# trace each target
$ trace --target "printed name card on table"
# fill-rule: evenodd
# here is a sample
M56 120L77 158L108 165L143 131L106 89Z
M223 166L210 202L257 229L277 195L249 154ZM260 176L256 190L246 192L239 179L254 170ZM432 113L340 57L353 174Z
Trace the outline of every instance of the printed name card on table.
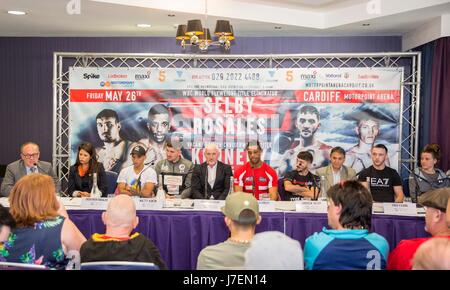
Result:
M195 200L194 203L194 209L197 210L202 210L217 211L221 211L221 208L225 205L225 201L223 200Z
M326 213L327 211L327 202L325 201L314 201L303 200L299 201L296 201L296 210L297 212L310 213Z
M108 198L96 198L88 197L86 198L82 198L81 201L81 206L82 208L95 209L106 209L107 207L108 202Z
M163 207L164 201L158 200L155 198L140 198L135 200L136 208L138 210L161 210Z
M417 209L415 204L413 203L383 203L384 213L384 214L389 215L417 215Z
M262 212L275 212L276 210L275 206L276 202L277 201L260 201L262 200L258 201L259 207L259 211Z

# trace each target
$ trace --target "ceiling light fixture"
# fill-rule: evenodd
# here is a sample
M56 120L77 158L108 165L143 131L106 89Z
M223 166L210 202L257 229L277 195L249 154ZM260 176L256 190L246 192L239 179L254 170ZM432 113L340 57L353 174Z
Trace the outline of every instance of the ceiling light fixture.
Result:
M182 41L180 43L183 50L188 46L198 46L201 52L206 52L210 46L222 46L225 50L229 50L232 44L231 41L235 39L232 25L230 23L228 20L217 20L215 29L214 34L217 39L213 40L209 29L202 26L201 20L197 19L193 20L189 20L186 25L184 24L178 25L176 36L176 40ZM207 0L205 0L205 24L207 21Z
M26 15L26 12L22 11L18 11L10 10L12 11L7 11L8 14L14 15L18 15L18 16L22 15Z

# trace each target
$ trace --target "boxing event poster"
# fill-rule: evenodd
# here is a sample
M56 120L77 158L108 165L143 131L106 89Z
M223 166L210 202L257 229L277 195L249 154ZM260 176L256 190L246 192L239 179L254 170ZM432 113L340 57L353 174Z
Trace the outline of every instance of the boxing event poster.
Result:
M247 162L245 147L248 140L259 140L263 150L262 159L277 170L280 176L295 168L296 154L300 151L310 151L314 158L312 169L329 164L330 148L340 145L347 153L345 164L355 167L357 172L370 165L370 147L374 144L385 144L388 149L387 161L389 166L398 170L399 166L402 68L324 68L272 69L190 69L170 68L163 69L131 68L88 68L72 67L70 71L70 139L72 164L76 159L78 145L85 140L92 143L102 155L114 155L118 158L129 158L130 148L138 144L156 148L168 140L176 140L183 144L182 155L197 164L204 161L203 149L206 144L214 142L221 148L220 160L236 167ZM163 122L154 122L155 114L148 114L155 105L160 105L156 113L166 118L165 129L158 129ZM131 162L123 160L119 167L104 163L108 170L118 171ZM116 122L99 124L99 113Z

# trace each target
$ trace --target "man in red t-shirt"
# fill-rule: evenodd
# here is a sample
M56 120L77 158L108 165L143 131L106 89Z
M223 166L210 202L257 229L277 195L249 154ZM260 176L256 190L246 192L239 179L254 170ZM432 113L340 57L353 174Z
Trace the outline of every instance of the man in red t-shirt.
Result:
M426 214L425 217L426 226L425 230L432 235L432 238L450 238L450 229L446 223L446 208L447 204L450 199L450 188L443 188L430 191L423 194L419 197L419 203L424 206ZM388 270L408 270L412 269L412 260L416 251L420 245L431 238L416 238L418 239L405 240L401 241L397 247L390 253L388 261Z
M247 152L249 161L245 164L237 169L234 174L234 191L236 192L241 191L253 194L257 200L278 200L278 190L277 188L278 178L275 170L261 160L262 147L258 141L250 141L245 148Z

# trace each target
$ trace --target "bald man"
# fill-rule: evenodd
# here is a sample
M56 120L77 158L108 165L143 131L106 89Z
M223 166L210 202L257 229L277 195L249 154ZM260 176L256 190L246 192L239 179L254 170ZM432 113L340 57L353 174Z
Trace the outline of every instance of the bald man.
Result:
M230 191L232 172L231 166L218 161L220 155L220 151L217 145L213 143L206 145L204 150L205 162L195 166L192 177L192 183L191 187L193 199L210 199L225 200Z
M83 244L80 250L81 262L114 261L144 262L153 263L161 269L168 269L161 257L158 249L151 240L136 232L132 235L131 233L139 223L139 219L136 215L136 209L133 199L127 195L118 195L111 199L108 205L107 211L102 213L102 220L106 227L106 234L94 234L90 239Z

